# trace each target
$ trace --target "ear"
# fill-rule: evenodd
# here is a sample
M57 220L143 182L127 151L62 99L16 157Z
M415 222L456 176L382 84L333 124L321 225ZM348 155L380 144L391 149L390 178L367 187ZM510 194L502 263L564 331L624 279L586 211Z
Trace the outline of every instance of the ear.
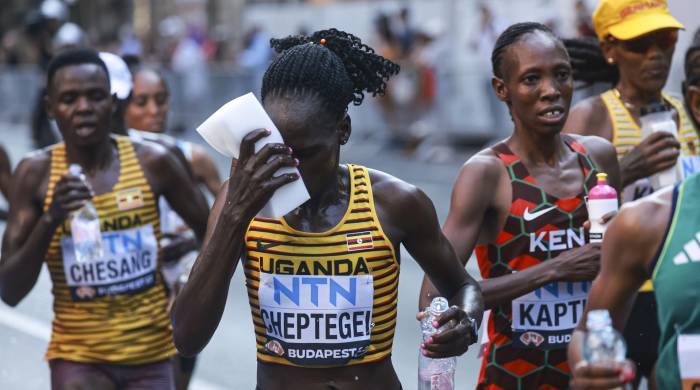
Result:
M346 112L338 125L339 143L344 146L348 141L350 137L352 129L351 120L350 116Z
M498 99L506 103L511 103L508 95L508 90L505 83L503 79L494 76L492 79L492 87Z
M605 62L609 65L615 65L617 62L616 54L615 45L607 39L603 39L600 43L600 45L604 58Z
M686 88L685 96L689 112L693 117L696 121L700 122L700 87L691 85Z

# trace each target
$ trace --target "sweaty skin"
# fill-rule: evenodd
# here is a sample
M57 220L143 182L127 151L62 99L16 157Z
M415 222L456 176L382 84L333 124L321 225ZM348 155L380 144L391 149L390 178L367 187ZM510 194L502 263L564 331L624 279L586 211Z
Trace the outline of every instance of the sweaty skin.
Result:
M106 74L99 66L92 64L67 65L57 71L46 99L50 116L56 120L65 141L68 161L78 163L83 167L89 187L81 180L73 176L67 175L60 179L54 191L54 200L48 213L43 213L43 203L47 193L50 168L50 150L38 150L22 160L18 166L16 178L10 196L12 207L4 237L0 265L0 295L7 304L14 306L32 289L39 275L50 242L56 228L61 225L70 212L79 208L94 195L109 192L118 179L120 167L116 146L110 135L109 122L113 107ZM167 151L159 147L134 142L134 146L137 156L155 196L163 195L194 230L198 237L203 238L206 227L207 208L205 203L199 201L192 188L182 184L188 182L187 172Z
M231 177L219 194L211 213L205 243L187 284L177 299L173 311L175 343L181 352L188 355L200 352L208 342L219 323L226 301L230 280L244 251L244 235L248 224L277 188L298 178L293 175L273 176L280 166L298 166L311 196L310 200L286 216L286 220L293 228L310 232L324 231L336 225L342 218L348 206L349 196L349 175L346 167L339 165L340 146L347 142L351 129L349 117L331 118L316 97L268 97L265 101L265 108L289 145L269 144L256 154L252 153L254 142L269 134L262 129L250 133L243 141L239 161L233 164ZM448 356L462 354L472 342L466 316L479 319L483 310L478 286L461 267L449 242L441 233L432 203L423 192L413 186L382 172L369 170L377 213L384 230L395 247L402 243L453 305L439 320L450 328L434 341L432 355ZM258 363L258 386L262 389L400 389L400 384L389 358L378 362L333 368L300 368L283 365Z
M640 108L651 103L662 101L661 93L669 73L675 45L665 50L655 44L645 53L637 53L626 50L619 42L611 42L604 40L601 44L606 59L612 59L619 69L620 80L615 87L620 93L623 101L632 105L633 109L628 109L635 122L639 125ZM620 166L623 188L639 179L644 178L673 166L678 158L680 145L674 136L664 131L653 134L639 144L620 160ZM613 124L607 109L600 95L580 101L572 110L564 129L565 133L599 136L613 142ZM679 123L678 114L674 113L677 127Z
M498 97L509 105L515 126L514 134L505 143L519 157L535 180L547 192L560 198L573 197L580 193L585 179L577 156L564 142L559 134L564 124L571 99L573 84L568 56L564 48L546 34L538 31L526 35L508 49L504 56L503 68L504 80L494 78L494 89ZM512 189L508 172L502 162L490 148L478 153L464 164L454 184L450 209L443 231L454 247L462 263L466 265L476 244L493 243L505 224L512 203ZM579 281L592 280L598 272L600 249L599 244L589 244L566 251L553 259L512 274L480 281L486 310L511 302L516 298L554 281ZM608 173L609 183L618 190L620 180L615 151L611 144L598 137L575 137L586 149L600 171ZM425 279L421 291L420 308L425 308L436 293L433 286ZM539 114L557 106L562 112L560 118L548 119Z

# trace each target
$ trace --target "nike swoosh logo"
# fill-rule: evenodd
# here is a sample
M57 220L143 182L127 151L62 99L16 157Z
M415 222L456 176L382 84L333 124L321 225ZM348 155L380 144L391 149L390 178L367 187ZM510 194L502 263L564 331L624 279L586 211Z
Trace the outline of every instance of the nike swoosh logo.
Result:
M284 242L270 242L266 244L263 244L261 240L257 240L257 244L256 246L258 251L263 251L270 248L281 245L284 245L288 243Z
M524 211L523 217L525 221L531 221L543 215L556 208L556 206L551 206L553 207L546 208L533 213L530 213L528 208L526 208L525 213Z

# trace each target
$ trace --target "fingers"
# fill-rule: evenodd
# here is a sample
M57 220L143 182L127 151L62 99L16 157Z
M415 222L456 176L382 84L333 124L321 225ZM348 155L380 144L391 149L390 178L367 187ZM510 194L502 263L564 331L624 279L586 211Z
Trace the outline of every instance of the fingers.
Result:
M648 150L647 155L653 155L658 152L665 149L680 149L680 144L673 134L663 131L659 131L651 134L648 138L649 146Z
M583 362L575 367L574 372L574 378L571 383L572 388L581 389L611 389L620 387L626 382L622 376L622 372L621 367L614 365L608 365L590 364Z
M264 187L265 191L271 194L272 193L281 187L298 179L299 179L299 175L296 173L289 173L281 175L274 177L265 184Z
M270 144L266 144L259 152L255 154L255 167L257 168L263 165L269 161L273 157L277 155L286 155L291 156L292 152L291 148L290 148L284 144L276 143L272 143Z
M294 167L298 166L298 160L294 158L290 155L279 155L275 156L262 166L257 169L253 176L254 179L259 180L264 180L268 179L274 175L280 168L285 167Z
M270 130L264 129L256 129L245 136L242 141L240 146L240 150L239 159L243 162L247 161L254 153L255 143L263 138L268 136L271 134Z

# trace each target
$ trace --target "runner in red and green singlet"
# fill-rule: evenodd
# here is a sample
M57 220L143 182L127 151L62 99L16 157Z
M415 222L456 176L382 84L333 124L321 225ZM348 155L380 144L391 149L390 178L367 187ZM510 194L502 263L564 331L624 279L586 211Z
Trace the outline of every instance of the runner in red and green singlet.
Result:
M584 200L588 191L595 183L595 173L601 171L609 174L613 186L619 187L619 172L614 147L602 138L560 135L570 106L573 85L569 58L562 44L547 27L536 23L521 23L509 27L498 39L493 53L494 89L498 97L508 105L514 124L514 132L510 138L477 154L464 165L454 186L450 211L443 229L465 265L474 249L483 279L481 283L486 308L491 310L486 326L487 341L478 389L559 389L568 387L571 374L566 360L566 346L583 309L590 283L598 271L600 245L588 243L583 224L588 218ZM434 292L427 281L421 295L421 307L425 306Z

